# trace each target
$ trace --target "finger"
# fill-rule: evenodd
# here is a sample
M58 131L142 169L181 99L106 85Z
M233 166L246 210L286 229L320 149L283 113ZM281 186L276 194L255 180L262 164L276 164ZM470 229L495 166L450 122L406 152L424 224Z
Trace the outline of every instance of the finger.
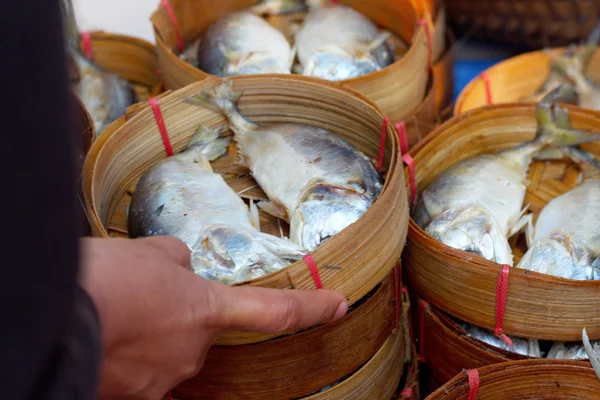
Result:
M174 237L168 236L155 236L140 239L136 239L148 245L152 246L161 250L167 254L169 258L179 265L191 270L191 252L187 245L182 241Z
M337 292L326 290L285 290L245 287L229 287L219 285L215 290L217 309L220 314L219 319L222 331L234 330L263 333L279 333L295 329L301 329L336 320L344 316L348 310L348 306L344 296Z

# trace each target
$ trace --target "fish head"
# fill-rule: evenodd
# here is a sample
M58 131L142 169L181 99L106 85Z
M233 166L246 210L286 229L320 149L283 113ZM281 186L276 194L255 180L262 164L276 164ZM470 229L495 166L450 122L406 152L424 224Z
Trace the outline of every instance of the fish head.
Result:
M322 182L318 182L305 189L301 196L297 207L291 216L290 229L290 239L308 250L312 251L322 243L359 219L369 208L375 200L351 187L337 186Z
M194 272L206 278L230 284L255 279L280 269L290 264L286 259L296 259L301 258L304 252L288 240L271 237L254 230L228 226L209 226L206 230L209 234L202 237L192 248L192 267Z
M535 241L516 267L540 273L568 279L579 280L585 280L600 279L600 275L593 269L589 253L584 247L580 245L563 232L556 231L547 236Z
M320 47L312 56L307 63L303 73L304 75L311 76L332 81L337 81L349 79L368 74L378 71L380 68L375 57L370 54L364 54L358 57L352 52L340 46L334 45Z
M427 227L426 232L439 241L453 248L476 254L488 260L503 264L512 265L512 252L505 234L493 215L484 209L471 207L461 211L454 209L447 210L435 217Z

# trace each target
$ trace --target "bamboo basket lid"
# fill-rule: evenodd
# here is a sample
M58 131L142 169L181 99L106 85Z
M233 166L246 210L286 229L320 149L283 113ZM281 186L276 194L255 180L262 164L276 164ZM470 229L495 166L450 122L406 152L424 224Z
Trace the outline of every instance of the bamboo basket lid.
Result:
M455 115L489 104L487 100L488 86L493 104L520 102L532 95L541 87L549 72L550 60L545 51L535 51L516 56L496 64L485 71L489 86L482 75L473 78L466 87L462 90L457 99L454 110ZM594 54L587 70L590 77L596 82L600 82L600 51L597 50ZM559 48L548 51L557 54L564 53L567 48Z
M146 41L138 38L119 34L107 33L103 31L91 31L90 36L90 44L93 61L101 67L109 71L117 73L120 77L128 81L133 85L138 101L146 101L149 97L158 95L163 89L160 74L157 55L154 46ZM85 53L85 46L84 41L80 41L80 49Z
M509 362L483 367L478 370L479 380L479 387L476 398L480 400L533 399L539 400L570 399L586 399L595 400L600 399L600 381L590 366L582 362L555 360L522 360ZM430 395L427 400L445 399L452 400L464 400L474 398L469 396L470 388L468 375L464 371Z
M374 0L367 2L360 0L341 0L340 3L356 9L381 27L390 31L406 43L411 43L410 48L400 60L378 72L337 83L357 90L377 104L392 121L404 120L416 109L424 97L427 81L428 50L426 28L418 25L415 9L410 1ZM197 81L206 79L209 75L186 62L178 57L180 45L192 41L204 32L210 24L228 13L246 8L256 4L257 0L224 0L217 2L210 0L169 0L168 6L161 5L150 18L155 31L157 51L164 78L166 89L177 89ZM175 27L171 14L176 22Z
M408 242L403 257L403 263L410 286L423 298L441 310L463 321L492 330L496 328L496 289L501 270L500 265L471 254L444 245L428 235L410 218ZM562 341L579 341L584 326L593 340L600 339L600 281L576 281L553 277L516 268L510 268L508 294L503 322L504 333L520 337ZM479 154L501 151L533 138L536 129L535 108L534 104L507 104L480 108L451 119L438 128L410 152L414 157L416 190L418 194L444 170L454 163ZM535 218L548 201L576 186L578 171L569 162L563 160L554 162L536 162L531 166L528 177L529 185L524 204L528 204ZM570 115L575 128L600 130L600 113L570 107ZM600 155L600 142L581 146L594 154ZM513 250L516 265L522 254L513 241Z
M384 157L385 183L380 197L358 221L324 243L312 255L319 269L323 287L339 291L347 296L351 305L366 295L390 273L399 258L406 237L408 213L407 195L402 172L397 134L392 124L388 122L386 126ZM384 117L374 104L360 94L345 87L305 77L293 76L262 75L233 78L234 90L244 93L238 106L248 118L260 123L275 122L300 122L331 130L373 158L378 158ZM96 236L126 236L125 208L138 178L148 168L165 157L165 149L151 109L146 104L133 107L131 114L116 122L98 140L88 155L84 169L83 188L93 231ZM184 98L220 83L219 79L211 78L171 93L166 93L158 100L175 154L181 151L200 124L213 129L226 124L223 117L209 110L184 102ZM285 289L315 289L315 283L305 261L299 261L280 271L242 284ZM223 173L230 186L239 193L257 185L245 172L231 167L231 157L224 157L212 164L215 171ZM267 335L234 334L224 339L229 345L267 340ZM255 189L245 192L243 196L259 198L265 195ZM273 230L273 220L263 215L260 220ZM329 265L341 268L322 268Z
M358 304L341 320L292 335L261 343L230 346L213 346L209 352L203 368L197 376L180 384L174 391L177 398L182 400L195 399L233 398L254 399L288 399L309 395L352 374L368 361L383 345L399 321L401 304L396 308L396 300L401 301L398 291L399 274L391 273L373 292ZM404 331L400 329L397 334L404 335Z

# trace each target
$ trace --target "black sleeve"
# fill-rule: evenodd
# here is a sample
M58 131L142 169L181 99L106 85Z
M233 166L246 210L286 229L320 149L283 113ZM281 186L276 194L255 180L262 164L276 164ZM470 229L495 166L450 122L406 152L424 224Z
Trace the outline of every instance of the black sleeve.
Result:
M72 125L74 111L68 85L59 0L3 1L0 22L0 76L3 81L0 108L0 127L2 140L0 146L0 294L1 339L0 344L0 392L5 399L92 399L96 384L100 352L98 319L92 302L77 285L78 257L79 204L76 194L76 161L77 135Z

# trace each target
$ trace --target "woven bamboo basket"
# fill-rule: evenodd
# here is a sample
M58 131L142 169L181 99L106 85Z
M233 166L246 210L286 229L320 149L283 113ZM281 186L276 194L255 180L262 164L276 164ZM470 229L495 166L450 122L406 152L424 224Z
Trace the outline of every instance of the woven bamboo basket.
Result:
M75 93L71 92L71 95L73 107L73 121L74 131L80 134L79 142L79 146L76 157L77 157L78 171L80 174L83 168L85 159L91 147L94 136L94 125L91 117ZM81 223L82 235L91 235L91 229L86 214L86 209L83 200L83 193L81 187L81 176L79 173L78 186L78 195L81 202L81 211L79 216Z
M446 42L445 51L433 66L433 71L435 82L435 107L436 113L442 121L448 118L452 112L452 102L454 94L454 75L455 53L455 39L453 33L448 29L444 38Z
M586 399L595 400L600 399L600 381L590 366L583 362L571 361L531 360L522 360L487 366L478 370L479 380L479 390L470 389L476 385L470 385L467 373L461 373L429 396L426 400L435 400L439 399L458 400L476 398L481 400L532 399L540 400L569 399ZM476 397L470 397L469 392L477 393Z
M435 129L439 122L439 118L436 112L435 104L436 96L436 82L434 76L431 74L427 90L427 94L422 102L408 119L404 121L405 125L408 144L408 149L410 149Z
M92 31L90 35L90 45L93 61L101 67L117 74L131 83L136 93L137 100L141 102L152 96L156 96L164 90L161 81L157 55L153 45L141 39L125 35L108 33L101 31ZM80 50L85 53L86 49L83 39L80 43Z
M387 123L383 160L385 184L380 197L363 217L318 248L312 255L318 267L323 287L339 291L347 296L351 305L364 297L390 273L399 258L406 237L408 213L407 196L401 167L398 139L392 124ZM319 80L296 76L261 75L233 78L234 90L244 92L239 105L247 117L260 123L275 122L297 122L310 124L328 129L344 138L370 156L378 158L384 117L375 105L355 91ZM163 143L150 107L144 104L135 106L129 115L115 122L98 139L89 154L84 167L83 188L93 231L96 236L127 236L125 210L138 178L149 167L165 157ZM186 103L183 99L219 83L219 79L211 78L175 92L162 95L159 102L174 152L182 150L200 123L212 129L224 124L224 118L211 111ZM299 261L284 269L244 284L248 285L287 289L312 289L316 287L305 261ZM223 173L230 186L244 197L256 199L266 197L246 172L232 166L232 157L223 157L212 164L215 171ZM238 344L264 341L271 336L250 334L230 334L219 343ZM279 235L278 223L266 215L261 215L261 224L264 231ZM341 268L322 268L330 264Z
M492 330L496 327L496 288L501 269L500 265L471 254L445 246L428 235L411 219L409 223L409 235L402 262L410 285L423 298L441 310L463 321ZM600 339L600 315L597 311L600 304L600 283L596 281L576 281L557 278L511 267L509 277L508 297L503 321L505 333L520 337L562 341L581 341L581 331L586 326L592 340ZM412 150L416 170L415 177L417 194L421 192L434 178L451 165L461 160L483 153L497 152L533 138L536 131L535 106L531 104L506 104L476 109L447 121ZM579 172L570 162L562 161L536 162L530 168L528 179L530 183L524 204L528 204L535 218L548 201L575 187ZM570 115L575 127L600 131L600 113L570 107ZM598 142L581 146L596 155L600 155L600 145ZM520 247L513 246L515 266L522 255Z
M454 28L455 32L484 39L489 39L534 48L565 46L585 38L598 21L600 12L598 0L445 0L445 4L450 22Z
M378 72L344 81L339 84L355 89L376 103L387 116L394 121L405 120L411 115L424 98L427 81L427 65L428 53L426 28L417 25L417 16L410 1L373 0L368 2L360 0L341 0L340 3L350 6L363 14L385 29L389 30L405 43L411 43L410 47L400 60ZM208 0L169 0L170 8L161 5L150 18L154 27L159 61L164 74L165 87L169 89L177 89L197 81L206 79L209 75L187 63L178 57L178 31L185 43L192 41L206 30L210 24L228 13L249 7L255 4L257 0L223 0L219 2ZM178 27L176 29L170 14L171 8Z
M475 77L462 91L457 99L454 111L456 115L488 104L488 90L493 104L520 102L534 94L540 88L549 72L550 60L545 51L537 51L519 55L499 63L486 70L489 87L482 76ZM587 72L593 81L600 82L600 51L597 50L591 60ZM555 53L564 53L565 47L551 50Z
M404 336L404 331L396 328L395 323L399 321L401 304L396 308L396 299L401 300L398 296L398 277L392 273L371 294L339 321L295 334L260 343L228 346L212 346L202 371L195 377L179 385L173 392L176 398L182 400L194 400L219 398L270 399L286 399L306 396L343 379L355 372L373 357L395 330L398 336Z

